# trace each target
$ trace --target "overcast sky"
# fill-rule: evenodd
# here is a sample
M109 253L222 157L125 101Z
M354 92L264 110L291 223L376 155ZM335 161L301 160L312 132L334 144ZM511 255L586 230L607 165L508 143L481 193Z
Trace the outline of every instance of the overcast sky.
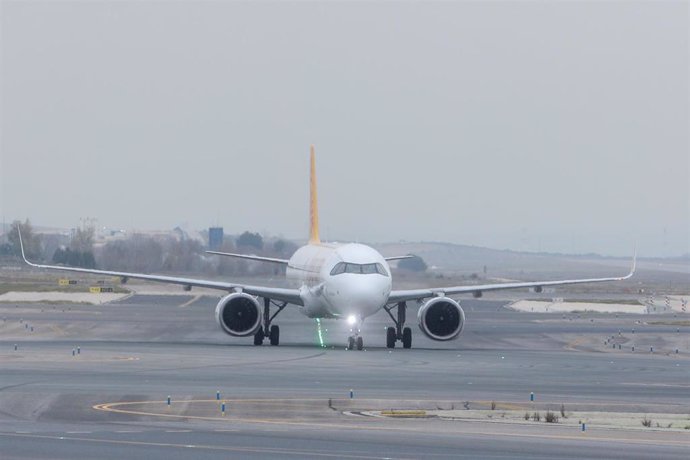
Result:
M306 239L308 228L308 149L316 144L322 238L379 242L405 240L445 241L498 248L628 255L637 239L642 255L679 255L690 251L690 194L688 2L458 2L358 3L125 2L28 2L1 1L1 129L1 211L5 220L30 218L37 225L74 227L82 217L96 217L100 225L133 229L202 228L219 223L230 233L247 229Z

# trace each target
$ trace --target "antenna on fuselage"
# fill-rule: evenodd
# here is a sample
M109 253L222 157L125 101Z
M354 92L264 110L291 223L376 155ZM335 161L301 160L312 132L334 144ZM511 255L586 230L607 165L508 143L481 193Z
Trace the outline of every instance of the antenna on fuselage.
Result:
M314 144L310 148L310 237L309 244L320 244L319 231L318 204L317 190Z

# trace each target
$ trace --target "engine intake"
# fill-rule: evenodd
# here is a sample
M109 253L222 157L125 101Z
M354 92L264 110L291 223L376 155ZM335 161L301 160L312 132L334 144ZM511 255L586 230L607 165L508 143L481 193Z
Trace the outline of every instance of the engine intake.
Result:
M253 335L261 326L261 311L259 303L254 297L244 293L232 293L222 298L217 305L215 312L216 320L226 334L238 337L243 337Z
M465 321L464 311L456 301L446 297L436 297L426 302L418 311L418 319L419 327L426 336L437 341L446 341L451 340L457 337L463 329Z

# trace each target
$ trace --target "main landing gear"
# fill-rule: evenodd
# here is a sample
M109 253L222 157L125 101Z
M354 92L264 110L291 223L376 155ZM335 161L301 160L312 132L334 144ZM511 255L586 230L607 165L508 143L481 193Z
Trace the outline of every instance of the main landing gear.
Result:
M276 316L286 307L287 302L275 303L268 298L264 298L263 323L261 327L257 331L254 336L254 345L262 345L265 338L268 338L271 345L275 346L279 345L280 330L278 325L271 325L271 323ZM271 315L270 313L270 309L271 303L279 309Z
M403 344L403 348L407 349L411 348L412 340L411 328L404 326L406 319L406 302L398 302L396 305L383 307L394 322L396 327L387 327L386 342L387 348L394 348L396 341L400 340ZM395 308L397 309L397 319L390 311Z

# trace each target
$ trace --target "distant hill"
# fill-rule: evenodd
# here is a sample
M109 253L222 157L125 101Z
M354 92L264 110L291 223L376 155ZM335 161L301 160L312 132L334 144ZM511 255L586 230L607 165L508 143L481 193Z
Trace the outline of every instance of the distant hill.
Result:
M483 276L486 265L488 277L495 278L525 279L546 276L551 279L555 275L564 274L576 276L605 276L618 273L623 274L630 266L631 258L622 258L606 257L595 254L577 255L519 252L440 242L401 242L393 243L372 244L385 256L402 255L410 253L422 257L432 270L441 272L467 276L473 273ZM653 259L638 260L638 267L642 270L648 270L690 275L690 265L688 260L683 258Z

